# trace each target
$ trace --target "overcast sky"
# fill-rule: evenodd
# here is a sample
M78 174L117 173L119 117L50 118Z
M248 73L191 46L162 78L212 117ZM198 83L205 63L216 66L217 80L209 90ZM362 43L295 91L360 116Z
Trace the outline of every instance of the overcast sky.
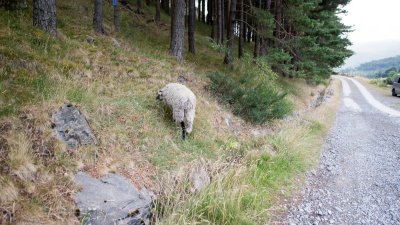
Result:
M354 31L347 36L354 45L350 48L357 53L347 61L346 66L353 66L371 60L400 55L400 0L353 0L344 8L349 12L341 15L343 19L344 24L353 26Z

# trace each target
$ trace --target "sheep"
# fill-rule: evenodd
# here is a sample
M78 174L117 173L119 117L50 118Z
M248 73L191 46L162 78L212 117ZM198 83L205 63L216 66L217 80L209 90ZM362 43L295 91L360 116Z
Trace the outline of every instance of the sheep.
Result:
M173 115L173 120L181 125L182 131L182 137L184 141L188 133L192 133L193 123L195 117L196 97L191 90L184 85L177 83L170 83L158 91L156 99L162 101L172 109Z

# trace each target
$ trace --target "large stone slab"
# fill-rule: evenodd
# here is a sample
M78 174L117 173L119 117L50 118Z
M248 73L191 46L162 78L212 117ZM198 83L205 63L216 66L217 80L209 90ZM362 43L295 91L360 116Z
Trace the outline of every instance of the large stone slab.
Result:
M52 127L58 139L59 139L65 142L69 148L76 148L80 145L97 144L97 140L92 131L86 119L76 107L71 104L64 104L60 109L52 114Z
M149 224L153 193L144 188L139 191L125 178L116 174L108 174L104 176L99 180L96 179L83 172L79 172L75 177L75 182L82 187L81 191L75 195L75 201L79 209L80 215L83 220L84 224L97 225L111 224L138 225Z

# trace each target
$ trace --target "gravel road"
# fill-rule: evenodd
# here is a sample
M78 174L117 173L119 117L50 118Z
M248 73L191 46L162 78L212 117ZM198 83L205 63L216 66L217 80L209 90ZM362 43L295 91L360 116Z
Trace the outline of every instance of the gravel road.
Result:
M284 224L390 224L400 224L400 112L385 106L385 102L378 101L363 85L351 78L335 77L342 81L343 91L343 100L339 109L336 119L323 150L319 167L307 174L307 181L302 200L290 206L288 215Z

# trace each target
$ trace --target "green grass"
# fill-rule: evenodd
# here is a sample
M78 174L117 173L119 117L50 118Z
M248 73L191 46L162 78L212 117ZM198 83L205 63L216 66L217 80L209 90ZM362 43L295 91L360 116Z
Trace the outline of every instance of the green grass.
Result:
M169 197L160 199L160 205L168 198L168 210L173 211L161 219L158 224L264 224L271 216L270 208L279 200L283 190L290 193L296 183L293 179L312 165L311 161L315 161L318 156L315 152L319 152L319 138L324 131L324 126L317 121L307 122L296 121L291 124L284 124L270 137L262 138L255 142L251 141L242 145L233 158L243 158L239 162L221 170L220 168L223 162L219 161L211 166L211 171L219 171L212 174L212 183L202 191L186 201L181 201L182 195L175 192L181 192L181 189L173 190ZM273 149L273 152L264 150L262 149ZM176 202L170 200L176 198Z

